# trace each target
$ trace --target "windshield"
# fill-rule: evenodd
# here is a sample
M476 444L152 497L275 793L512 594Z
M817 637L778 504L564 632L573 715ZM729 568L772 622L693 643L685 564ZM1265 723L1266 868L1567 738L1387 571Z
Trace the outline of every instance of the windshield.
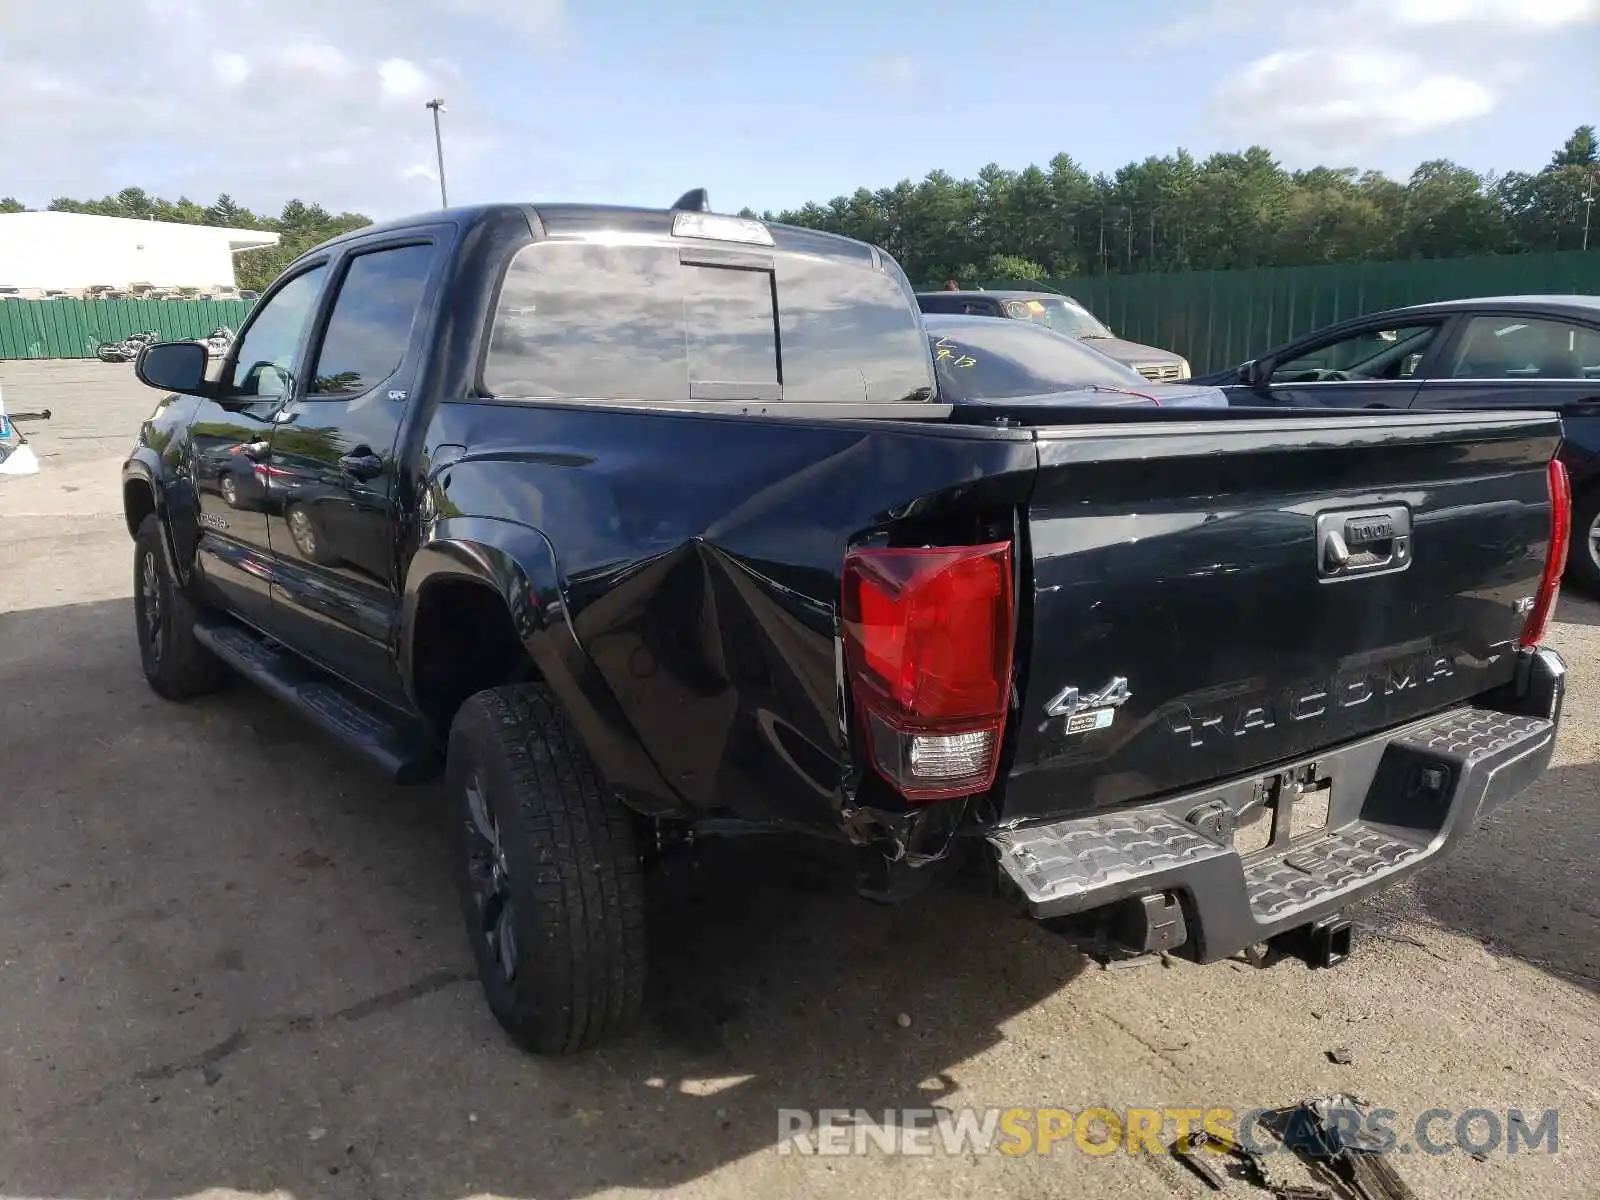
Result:
M1006 315L1014 319L1029 320L1070 336L1081 338L1112 338L1112 332L1087 310L1076 304L1060 298L1036 297L1023 300L1007 300L1004 305Z
M1095 387L1146 393L1149 385L1137 372L1072 339L1035 324L979 318L957 318L950 321L926 320L942 395L949 401L1013 398Z

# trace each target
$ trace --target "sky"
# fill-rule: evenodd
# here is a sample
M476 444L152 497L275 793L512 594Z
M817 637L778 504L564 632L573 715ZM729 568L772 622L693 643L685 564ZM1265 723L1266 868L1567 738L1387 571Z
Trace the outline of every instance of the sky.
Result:
M1066 152L1093 173L1184 147L1198 156L1262 143L1290 168L1320 164L1379 169L1403 179L1422 160L1447 157L1479 170L1538 169L1579 123L1600 123L1600 0L1069 0L1011 5L928 0L523 0L0 0L0 192L41 208L54 196L95 197L129 186L209 202L223 190L248 207L273 213L290 197L383 218L438 206L430 98L441 97L449 201L573 200L666 206L689 187L706 186L718 211L781 209L943 170L963 178L991 162L1016 169Z

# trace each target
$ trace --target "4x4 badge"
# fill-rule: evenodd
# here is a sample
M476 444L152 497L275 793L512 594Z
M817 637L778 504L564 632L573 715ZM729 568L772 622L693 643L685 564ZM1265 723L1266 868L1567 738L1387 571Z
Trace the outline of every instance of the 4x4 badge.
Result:
M1046 705L1047 717L1066 717L1065 733L1071 735L1105 728L1113 723L1115 710L1131 698L1127 678L1118 676L1098 691L1085 693L1075 686L1067 686Z

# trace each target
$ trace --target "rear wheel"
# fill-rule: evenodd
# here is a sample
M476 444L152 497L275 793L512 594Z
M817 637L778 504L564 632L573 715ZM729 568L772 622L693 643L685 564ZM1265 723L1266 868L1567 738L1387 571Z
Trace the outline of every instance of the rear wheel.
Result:
M549 691L538 683L482 691L466 701L452 723L447 769L456 829L457 876L466 926L487 1003L499 1022L521 1048L540 1055L566 1055L587 1049L629 1026L641 1008L646 970L643 883L632 814L606 793L596 771Z
M1600 597L1600 486L1593 486L1575 498L1572 529L1568 560L1568 574L1572 582L1593 596Z
M218 689L226 682L226 668L193 636L197 610L176 584L168 570L160 518L153 513L145 517L136 533L134 564L134 606L141 661L148 684L160 695L171 700L182 700Z

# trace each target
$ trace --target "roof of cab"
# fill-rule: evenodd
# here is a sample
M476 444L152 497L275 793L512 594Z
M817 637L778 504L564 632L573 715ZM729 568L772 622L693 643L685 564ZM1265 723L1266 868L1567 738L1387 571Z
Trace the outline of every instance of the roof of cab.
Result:
M536 225L548 239L579 240L615 233L671 235L678 210L595 204L505 202L428 211L356 229L318 245L317 250L329 249L359 237L445 223L469 227L517 213ZM775 248L868 264L889 257L870 245L836 234L766 221L760 221L774 235ZM745 245L747 249L758 250L766 247ZM734 214L706 214L712 216L730 216Z

